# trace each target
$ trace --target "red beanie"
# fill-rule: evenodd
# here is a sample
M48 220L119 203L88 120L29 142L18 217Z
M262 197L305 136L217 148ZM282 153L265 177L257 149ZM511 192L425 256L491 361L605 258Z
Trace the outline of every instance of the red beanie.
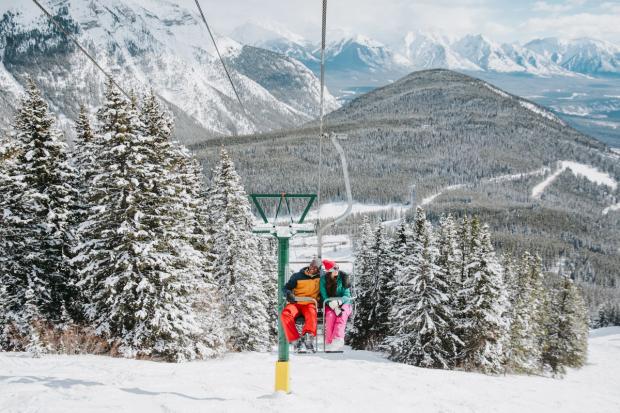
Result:
M324 259L322 261L325 272L330 272L338 269L338 267L335 261Z

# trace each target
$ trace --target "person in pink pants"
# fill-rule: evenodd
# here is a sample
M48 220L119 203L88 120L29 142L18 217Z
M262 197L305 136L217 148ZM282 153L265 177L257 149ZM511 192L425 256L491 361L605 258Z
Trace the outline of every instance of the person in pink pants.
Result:
M323 301L327 303L325 309L325 330L326 352L333 351L343 351L345 332L347 320L352 312L352 308L350 302L351 297L349 276L345 272L340 271L336 263L330 260L323 260L324 275L321 277L320 286L320 290Z

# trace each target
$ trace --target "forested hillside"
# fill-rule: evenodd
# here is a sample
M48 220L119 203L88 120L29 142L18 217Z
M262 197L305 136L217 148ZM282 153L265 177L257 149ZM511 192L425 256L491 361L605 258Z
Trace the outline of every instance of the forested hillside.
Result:
M343 143L349 162L354 198L358 201L372 203L400 202L409 208L413 189L416 203L424 203L430 219L436 221L441 213L450 213L457 217L476 215L490 224L498 249L518 254L526 249L540 251L546 268L557 272L560 268L584 283L589 304L593 307L609 299L618 300L620 229L619 213L612 207L618 203L619 157L603 144L572 129L548 111L530 102L508 94L482 81L446 70L431 70L414 73L390 85L362 96L327 116L327 130L346 133L349 139ZM300 129L262 135L233 138L226 141L226 147L231 151L248 192L316 191L318 181L318 129L314 123ZM336 152L326 139L323 154L324 166L322 188L324 200L341 200L345 193ZM192 147L198 156L210 163L214 160L221 142L207 142ZM597 172L608 180L598 181L585 173L562 167L561 160L589 171ZM384 213L383 218L392 218L395 214ZM358 223L359 218L352 218L349 223ZM548 185L539 185L549 178Z

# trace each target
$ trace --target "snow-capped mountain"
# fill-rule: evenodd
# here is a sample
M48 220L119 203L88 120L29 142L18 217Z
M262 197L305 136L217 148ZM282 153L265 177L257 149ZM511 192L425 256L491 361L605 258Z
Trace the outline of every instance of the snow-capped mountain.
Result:
M186 9L169 0L109 0L104 3L85 0L54 0L46 3L58 18L125 88L140 91L151 88L168 102L172 110L193 125L179 125L200 136L261 131L297 125L312 119L317 115L320 89L318 80L310 70L289 57L247 46L220 35L217 40L248 113L241 110L202 25L194 10ZM5 0L0 7L0 60L6 71L0 70L3 100L15 102L15 93L29 75L41 86L52 107L61 117L74 118L81 100L89 96L87 104L97 105L102 95L104 78L80 52L50 25L33 3L14 0ZM327 100L328 111L338 106L336 101L328 93ZM268 72L280 75L267 83L261 76ZM248 70L248 62L260 62L260 67Z
M620 74L620 47L610 43L594 39L584 38L568 41L555 38L543 38L534 40L526 44L525 47L545 57L569 71L587 74L609 73L614 74Z
M479 66L469 60L465 59L453 50L452 45L452 41L446 37L439 34L416 32L408 32L404 39L404 55L416 69L447 68L458 70L482 70Z
M452 48L457 54L478 66L481 70L502 73L524 73L547 76L550 75L571 75L568 71L560 67L554 62L544 56L538 55L534 52L523 47L517 44L499 44L492 41L481 35L468 35L453 43Z
M516 43L499 43L481 35L467 35L461 38L450 38L439 33L418 31L407 33L401 42L390 46L359 34L340 36L328 43L326 54L326 66L331 73L347 72L360 74L371 73L378 75L386 72L391 79L395 73L404 74L416 69L445 68L454 70L528 74L538 76L574 76L578 74L620 73L620 47L606 42L590 39L563 41L553 38L535 40L523 45ZM242 43L264 48L295 58L317 73L320 55L317 44L309 41L277 24L252 21L233 30L231 37Z
M280 53L305 63L318 60L312 53L314 46L311 42L303 38L302 36L292 32L278 24L272 23L253 21L249 21L235 29L230 33L230 37L243 44L265 49Z
M328 66L330 71L362 72L366 71L373 72L407 72L413 69L408 59L380 42L363 35L353 35L333 31L329 33L325 53L326 66ZM229 36L242 43L267 49L297 59L317 73L320 68L320 45L290 31L276 23L249 21L233 30Z
M341 39L329 43L326 48L326 64L330 70L341 71L360 71L365 70L376 71L407 70L412 68L408 60L401 55L394 52L385 45L381 43L362 35L357 35Z

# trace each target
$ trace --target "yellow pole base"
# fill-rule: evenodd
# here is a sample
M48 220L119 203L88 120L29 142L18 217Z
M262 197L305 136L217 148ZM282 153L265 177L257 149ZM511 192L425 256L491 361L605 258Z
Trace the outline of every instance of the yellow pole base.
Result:
M275 391L282 391L288 393L290 393L289 361L276 361L275 387Z

